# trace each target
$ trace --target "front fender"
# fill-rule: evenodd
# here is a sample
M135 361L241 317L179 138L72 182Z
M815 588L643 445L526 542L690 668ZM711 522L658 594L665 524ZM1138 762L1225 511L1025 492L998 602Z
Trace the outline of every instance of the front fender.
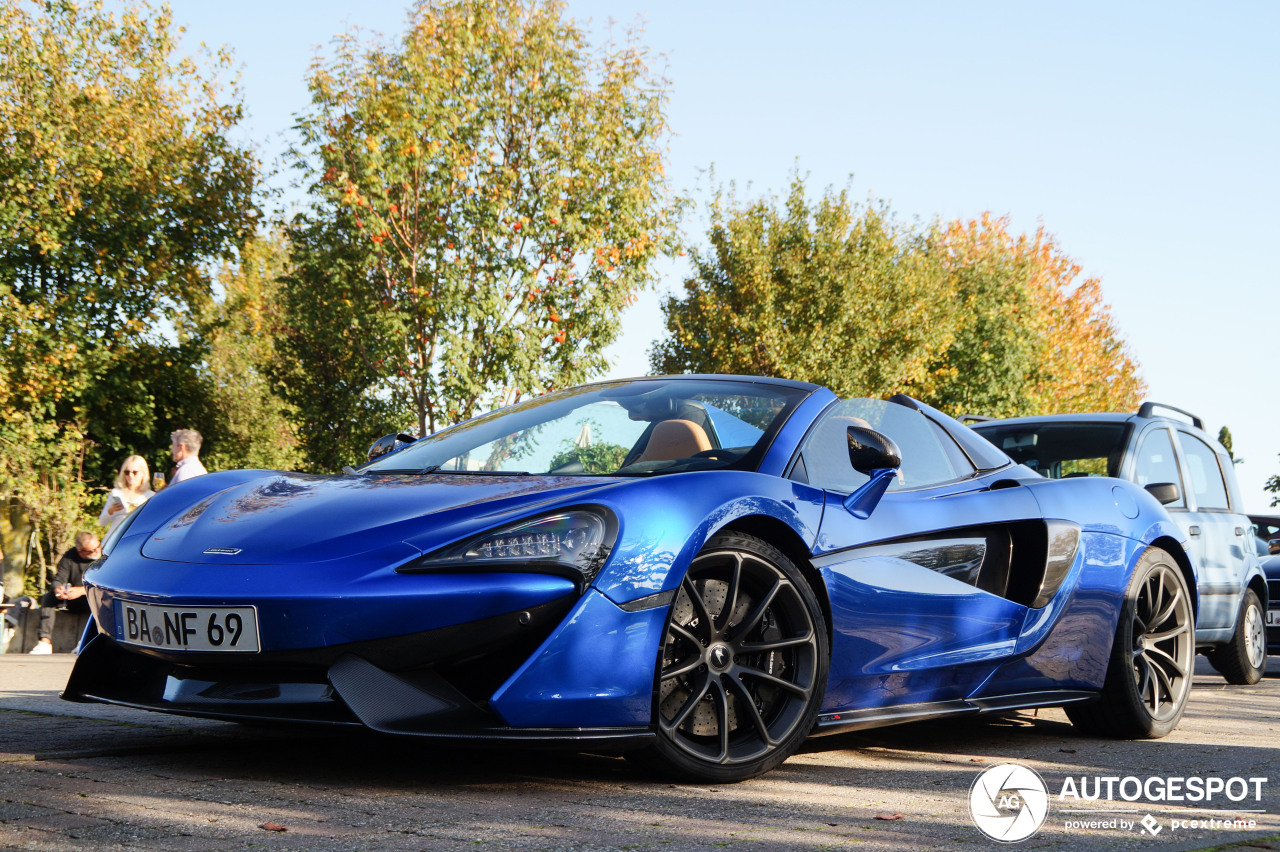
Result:
M600 593L618 605L678 587L691 560L719 530L746 516L767 516L785 524L811 549L815 542L823 511L824 492L805 484L750 472L734 471L703 471L645 480L603 494L595 501L612 510L619 520L619 535L610 559L593 584Z

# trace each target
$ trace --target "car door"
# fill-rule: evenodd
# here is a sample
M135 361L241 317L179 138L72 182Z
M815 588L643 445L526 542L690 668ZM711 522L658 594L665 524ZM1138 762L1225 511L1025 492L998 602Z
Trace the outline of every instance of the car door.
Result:
M989 489L992 477L980 477L950 437L916 409L876 400L851 400L832 406L802 444L799 460L809 483L825 489L826 501L813 559L827 586L832 612L832 660L825 704L828 711L863 709L967 697L1014 651L1028 608L1006 597L1012 574L1009 558L1015 538L1033 533L1026 524L1040 523L1037 503L1025 487ZM849 425L868 426L894 439L903 454L900 475L867 519L857 518L843 507L843 499L867 481L849 464L845 433Z
M1188 505L1185 517L1193 549L1199 558L1200 574L1198 585L1200 596L1197 631L1199 641L1217 641L1229 638L1233 631L1245 579L1249 571L1250 547L1249 531L1251 526L1247 518L1233 511L1220 457L1207 443L1192 433L1179 429L1176 431L1185 481L1189 484Z

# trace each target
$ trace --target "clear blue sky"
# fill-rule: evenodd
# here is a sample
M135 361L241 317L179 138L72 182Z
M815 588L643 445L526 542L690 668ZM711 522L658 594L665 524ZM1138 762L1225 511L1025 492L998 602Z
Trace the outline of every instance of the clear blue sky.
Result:
M863 2L798 4L640 0L609 2L570 2L570 14L598 29L611 17L623 25L644 18L645 43L664 56L671 83L671 174L678 190L706 189L705 168L756 193L781 193L796 163L815 186L852 184L855 196L885 198L903 218L971 217L986 211L1009 215L1019 231L1043 225L1102 287L1154 399L1198 412L1214 435L1223 423L1233 432L1247 510L1264 511L1270 501L1261 484L1280 469L1280 334L1280 65L1280 4L1272 2L1192 3ZM171 5L191 44L229 45L242 65L242 84L250 116L241 132L271 161L283 149L292 114L307 102L303 76L314 53L351 25L391 35L402 29L407 3L347 0L174 0ZM616 376L647 373L647 351L662 325L658 296L678 286L683 268L671 265L661 284L626 315L626 336L613 353Z

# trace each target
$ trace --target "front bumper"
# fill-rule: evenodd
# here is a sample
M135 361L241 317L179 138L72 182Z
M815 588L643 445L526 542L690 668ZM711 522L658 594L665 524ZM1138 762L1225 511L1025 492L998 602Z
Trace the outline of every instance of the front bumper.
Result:
M104 703L178 715L256 723L296 723L368 728L379 732L455 741L475 742L582 745L622 750L639 747L654 736L647 726L552 728L517 728L506 725L493 711L470 699L433 669L407 674L389 672L354 654L343 655L326 669L299 667L272 672L258 668L179 665L152 654L136 653L102 634L92 638L82 649L62 698L70 701Z
M389 638L304 649L265 650L251 654L166 651L118 642L113 631L104 630L86 641L63 696L66 700L110 703L175 714L244 721L271 721L362 726L383 732L468 740L604 742L627 745L649 738L657 655L668 607L627 611L592 589L583 594L478 621Z

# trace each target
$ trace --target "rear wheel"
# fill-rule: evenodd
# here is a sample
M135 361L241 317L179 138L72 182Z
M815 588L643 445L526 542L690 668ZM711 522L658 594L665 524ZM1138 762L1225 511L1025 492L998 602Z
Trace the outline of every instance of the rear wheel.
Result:
M674 600L664 638L656 686L655 725L657 740L645 760L683 778L713 782L736 782L759 775L782 762L798 748L813 727L825 689L829 658L825 619L812 589L792 562L773 546L745 534L715 536L694 560Z
M1159 738L1174 730L1183 714L1190 691L1194 657L1194 617L1187 585L1181 571L1169 554L1158 548L1149 548L1138 561L1123 605L1100 701L1083 705L1068 705L1065 709L1072 723L1092 733L1121 738Z
M1261 679L1265 669L1267 653L1265 620L1260 601L1253 590L1247 589L1238 613L1233 637L1228 644L1208 655L1211 664L1229 683L1241 685L1257 684Z

